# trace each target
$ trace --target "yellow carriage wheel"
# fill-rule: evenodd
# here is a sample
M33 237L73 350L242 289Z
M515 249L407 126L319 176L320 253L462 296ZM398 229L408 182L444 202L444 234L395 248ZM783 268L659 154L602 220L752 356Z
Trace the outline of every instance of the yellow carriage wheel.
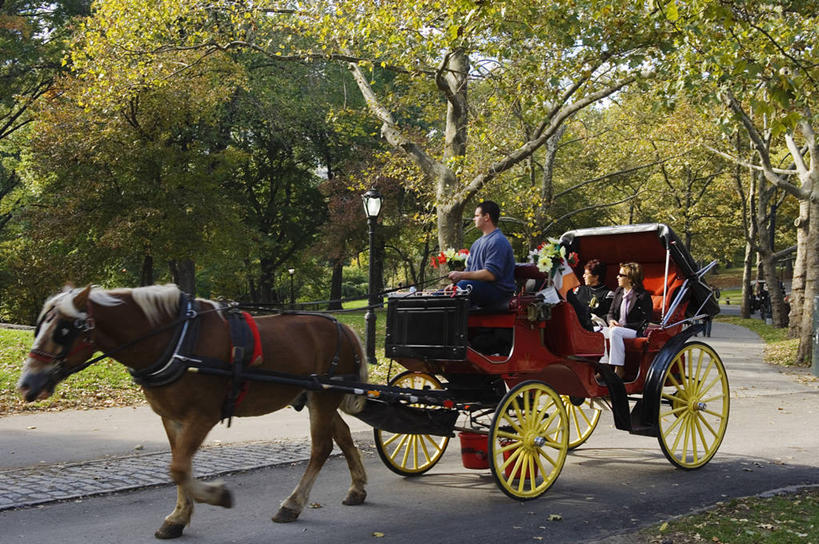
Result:
M683 345L670 364L664 375L658 414L658 438L662 451L671 463L683 469L696 469L706 464L714 455L722 442L728 423L730 403L729 388L726 371L720 358L710 346L701 342L692 342Z
M569 434L569 441L568 446L569 450L575 449L587 441L598 424L602 410L594 406L591 399L582 399L582 404L575 404L572 397L563 394L561 398L565 406L568 418Z
M377 451L384 464L392 471L403 476L417 476L431 469L442 457L449 442L449 437L421 434L400 434L374 428L374 439ZM390 381L389 385L401 388L420 389L442 389L442 385L438 379L429 374L407 371L398 375ZM428 408L432 407L414 403L413 407Z
M489 435L490 467L497 485L506 494L514 499L527 500L536 498L542 494L555 482L561 471L567 455L569 438L568 417L562 399L553 388L541 382L527 381L517 385L506 394L496 409Z

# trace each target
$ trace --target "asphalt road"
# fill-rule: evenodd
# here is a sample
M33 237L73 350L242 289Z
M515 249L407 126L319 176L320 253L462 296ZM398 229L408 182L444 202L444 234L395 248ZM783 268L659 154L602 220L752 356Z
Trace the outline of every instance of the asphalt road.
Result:
M340 504L348 484L346 465L341 458L330 459L318 479L311 498L314 507L305 509L298 521L288 525L273 524L269 519L300 477L304 464L280 466L224 477L235 494L235 508L228 510L198 504L191 526L184 531L183 542L260 544L272 542L337 544L366 541L411 543L592 542L618 535L734 497L747 496L792 486L819 485L819 385L806 373L788 375L759 362L759 341L737 327L718 325L709 341L725 361L732 389L731 418L723 444L712 462L696 472L674 469L663 456L655 438L628 435L613 428L610 414L606 414L589 442L571 454L558 481L542 498L523 503L512 501L497 489L488 471L472 471L462 468L457 442L452 442L442 462L426 475L410 479L398 477L383 466L371 447L364 443L365 461L370 479L367 503L351 508ZM156 542L152 534L173 507L176 491L169 486L0 512L0 543L56 542L72 544Z

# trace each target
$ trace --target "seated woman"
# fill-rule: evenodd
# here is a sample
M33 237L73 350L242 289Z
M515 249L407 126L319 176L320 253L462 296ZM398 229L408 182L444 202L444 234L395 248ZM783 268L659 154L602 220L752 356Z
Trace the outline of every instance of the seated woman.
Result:
M600 359L600 363L609 364L615 367L615 373L620 377L624 377L625 349L624 338L634 338L641 334L652 315L652 301L650 295L642 286L643 274L641 266L637 263L622 263L617 277L618 287L614 293L613 299L607 316L608 328L602 330L603 334L610 340L610 346L607 353Z
M606 270L606 264L596 259L592 259L585 264L583 278L585 284L575 288L573 292L580 304L588 308L591 314L597 316L603 323L607 323L606 319L613 299L613 293L603 282Z

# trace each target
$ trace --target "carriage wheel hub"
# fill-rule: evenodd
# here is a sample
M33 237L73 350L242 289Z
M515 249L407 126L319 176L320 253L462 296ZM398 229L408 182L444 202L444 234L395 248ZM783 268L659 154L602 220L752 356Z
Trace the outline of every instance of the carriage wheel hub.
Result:
M706 410L707 405L703 402L699 402L695 400L691 400L689 403L689 411L693 412Z

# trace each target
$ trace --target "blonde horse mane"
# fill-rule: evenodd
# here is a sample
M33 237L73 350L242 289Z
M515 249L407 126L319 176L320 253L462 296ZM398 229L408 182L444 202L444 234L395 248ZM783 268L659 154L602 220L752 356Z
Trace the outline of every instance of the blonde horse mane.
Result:
M180 290L175 284L166 284L164 285L155 285L131 289L130 294L135 302L145 314L152 326L158 325L164 318L176 316L179 310Z

